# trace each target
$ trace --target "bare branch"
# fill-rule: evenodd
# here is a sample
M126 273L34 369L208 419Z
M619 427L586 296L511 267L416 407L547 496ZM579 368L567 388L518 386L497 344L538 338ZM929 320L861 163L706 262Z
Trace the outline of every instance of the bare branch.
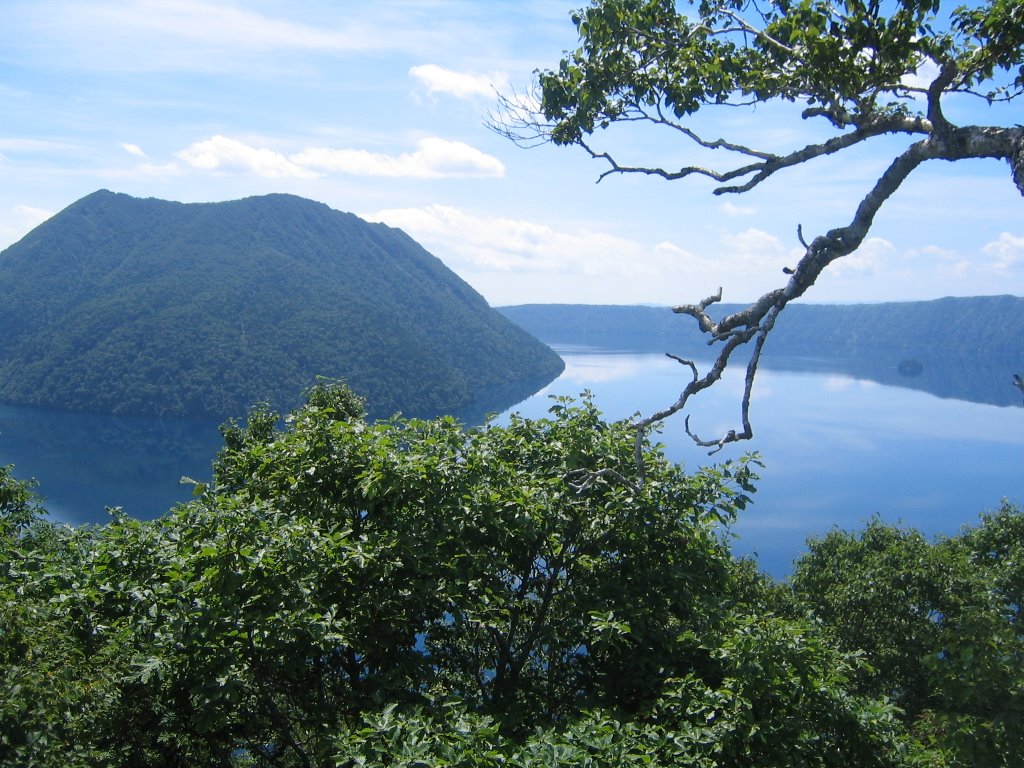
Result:
M724 7L717 9L722 15L733 19L739 26L736 28L724 28L715 33L718 34L726 34L734 32L744 32L766 41L786 53L793 54L795 49L784 44L761 29L756 28L748 22L740 15Z
M582 469L570 471L566 476L567 484L580 496L593 485L598 478L610 477L637 493L641 492L641 486L614 469L608 468L597 470L588 470Z
M802 296L815 282L825 268L835 260L853 252L862 244L879 209L919 165L930 159L955 160L970 157L1008 158L1016 171L1014 151L1024 164L1024 128L957 128L950 125L940 136L933 135L910 146L894 160L861 201L850 223L815 238L807 244L800 226L796 233L806 252L792 273L786 286L767 293L747 307L718 321L708 315L708 308L721 301L722 290L694 305L676 306L671 311L693 317L711 345L723 344L707 373L701 378L694 362L668 355L691 368L692 378L673 404L633 423L637 433L637 460L642 483L643 475L641 444L650 427L685 408L691 397L719 380L736 350L753 339L754 344L747 362L741 406L741 428L728 430L720 439L702 440L691 427L688 415L685 421L686 432L697 445L712 448L712 455L729 443L752 438L753 432L749 418L751 392L764 345L779 315L789 302ZM1017 376L1014 383L1024 391L1024 381Z
M834 137L822 143L811 144L785 155L773 154L722 139L708 140L690 129L664 117L659 108L657 116L634 108L625 121L644 121L669 128L683 134L700 147L713 150L724 149L729 153L757 160L728 170L721 171L701 166L685 166L673 172L659 167L621 165L610 153L593 149L588 142L582 138L576 141L592 158L606 162L610 168L599 175L598 182L611 175L620 174L641 174L657 176L666 180L673 181L696 175L705 176L724 185L714 189L714 194L738 194L749 191L780 170L802 164L816 158L833 154L875 137L894 133L927 134L932 131L932 123L922 118L903 115L884 115L858 121L849 113L833 110L806 110L804 114L810 116L823 116L844 127L854 126L854 130ZM743 184L729 186L724 183L749 177Z

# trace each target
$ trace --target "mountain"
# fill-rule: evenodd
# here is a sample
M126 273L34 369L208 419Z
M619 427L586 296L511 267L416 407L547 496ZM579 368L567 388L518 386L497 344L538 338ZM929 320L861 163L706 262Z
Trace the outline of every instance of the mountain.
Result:
M929 301L842 305L791 304L781 314L764 350L762 366L786 370L830 370L883 383L928 391L936 395L999 405L1021 405L1020 391L1011 385L1013 373L1024 373L1024 298L1005 295L938 299ZM600 305L543 305L506 306L499 310L534 335L550 344L654 352L669 352L707 361L714 352L692 318L675 314L665 307ZM718 305L712 313L717 319L741 309L742 305Z
M951 297L927 301L840 305L791 304L781 314L766 349L780 354L840 357L896 351L910 355L928 352L999 355L1018 355L1024 352L1024 297L1005 296ZM668 307L613 305L535 304L502 307L498 310L546 343L573 344L610 348L646 349L691 354L706 348L707 337L699 332L696 322L687 316L674 314ZM746 307L735 303L712 306L711 315L718 319Z
M259 400L281 409L291 407L318 376L344 379L367 400L371 415L435 415L463 410L486 393L502 391L509 405L552 380L564 366L555 353L493 309L474 290L403 232L291 195L271 195L221 203L189 204L131 197L101 190L69 206L0 254L0 333L0 401L73 410L218 418L242 415Z

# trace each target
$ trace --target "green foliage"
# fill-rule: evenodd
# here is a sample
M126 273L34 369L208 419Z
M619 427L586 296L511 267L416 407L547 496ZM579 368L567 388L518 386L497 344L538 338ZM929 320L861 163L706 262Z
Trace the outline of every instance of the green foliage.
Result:
M0 397L9 402L87 411L223 418L243 412L253 402L268 401L278 408L293 408L299 394L320 376L343 378L373 404L375 417L399 412L431 416L470 408L486 394L491 411L520 400L560 373L563 364L555 354L487 306L483 298L404 233L294 196L274 195L224 203L185 205L100 191L76 202L0 254L0 325L6 333L0 356Z
M634 109L658 107L666 117L685 118L708 106L781 100L794 101L820 109L837 121L854 123L905 114L916 107L907 97L906 77L914 75L925 59L957 69L948 86L961 90L985 87L988 99L1014 97L1024 86L1024 37L1020 4L1014 0L989 0L972 8L955 8L944 20L937 17L944 4L937 0L899 0L889 3L849 0L837 4L815 0L771 0L762 4L741 0L689 0L692 11L679 10L675 0L597 0L572 16L580 37L580 47L566 55L557 70L540 73L541 111L551 125L551 139L558 144L577 143L596 130L631 115ZM1013 81L998 82L994 76L1016 70Z
M1012 765L1024 748L1024 637L1020 624L1021 564L1024 553L1024 528L1020 511L1005 505L998 513L984 516L980 525L955 538L929 543L917 533L872 521L862 533L834 532L810 544L810 552L798 562L793 580L794 594L842 650L863 653L867 665L858 670L855 689L866 695L891 697L903 710L903 717L923 741L940 750L953 765Z
M645 442L646 483L635 484L634 432L623 423L605 423L590 401L556 400L549 417L466 431L451 419L365 422L360 401L341 383L321 382L286 420L259 406L245 424L229 424L209 482L197 484L195 499L153 522L134 521L115 510L107 525L74 530L42 521L28 486L3 474L6 509L0 580L0 763L30 766L292 766L397 765L520 766L603 765L783 766L1001 764L1018 749L1020 514L1007 507L957 538L931 545L913 534L873 524L861 538L835 535L813 545L790 590L729 555L727 529L753 491L749 460L687 474Z

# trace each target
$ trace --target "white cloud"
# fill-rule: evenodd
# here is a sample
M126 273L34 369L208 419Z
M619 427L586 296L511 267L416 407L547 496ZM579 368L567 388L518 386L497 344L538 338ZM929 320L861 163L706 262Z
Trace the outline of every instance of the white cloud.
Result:
M53 211L27 205L19 204L10 208L7 215L0 215L0 250L24 237L27 233L54 215Z
M363 50L369 45L352 27L344 30L328 27L323 28L260 14L222 3L203 2L199 0L138 0L137 2L93 3L88 5L88 18L82 20L89 27L111 28L148 39L147 33L166 43L168 38L215 46L221 50L269 51L274 50ZM74 15L75 6L70 9Z
M739 206L727 201L720 206L720 209L726 214L730 216L749 216L757 213L757 209L750 206Z
M495 73L491 75L476 75L457 72L431 64L412 67L408 73L427 87L428 93L445 93L459 98L468 99L477 96L493 98L496 90L508 85L508 76L503 73Z
M927 89L940 73L939 65L930 59L924 58L921 62L913 74L904 75L901 81L902 85L912 88ZM918 98L925 98L925 94L921 94Z
M488 30L475 4L410 2L406 0L377 0L372 3L280 3L227 0L55 0L43 3L6 1L19 6L20 25L33 31L17 53L54 65L92 71L229 72L265 75L269 73L307 73L318 68L317 56L339 57L381 52L422 58L444 49L448 54L467 48L474 50ZM329 67L336 78L337 67Z
M707 296L724 284L730 287L730 301L760 294L765 286L774 287L781 275L778 255L766 268L746 261L740 266L720 249L708 258L667 240L653 245L587 226L561 227L527 220L475 214L451 206L433 205L423 208L384 209L366 217L402 228L496 303L515 303L516 296L529 295L533 301L620 303L643 302L679 303Z
M833 275L841 275L851 272L865 273L877 271L885 260L890 259L896 252L895 246L886 239L879 237L867 237L856 251L833 262L827 268Z
M175 154L190 166L204 170L246 172L269 178L293 177L298 178L315 178L318 174L291 161L284 155L270 149L253 147L240 141L218 135L196 143Z
M184 172L180 165L174 161L168 163L159 165L150 163L143 163L136 166L135 171L138 175L146 177L164 178L181 176Z
M415 151L393 155L358 149L337 149L321 147L311 147L290 155L264 147L257 147L239 140L218 135L195 143L175 155L193 168L212 171L249 173L270 178L318 178L329 172L378 177L432 179L478 177L502 177L506 169L501 161L464 143L437 138L424 138L417 142ZM166 173L175 171L173 165L149 168Z
M128 153L132 155L145 158L146 154L138 145L130 143L122 143L122 148Z
M503 177L506 169L501 161L464 143L436 138L424 138L417 142L417 149L413 152L394 155L351 149L310 148L290 157L291 161L303 167L366 176L425 178L431 179L461 177Z
M0 151L15 153L42 153L65 152L77 149L76 146L68 143L44 140L15 138L0 138Z
M53 216L55 212L40 208L26 205L16 205L13 209L15 220L28 230L37 226Z
M574 273L586 275L633 274L640 270L644 249L640 244L611 234L584 230L561 231L544 224L509 218L475 215L450 206L432 205L425 208L390 209L379 211L368 218L401 228L443 258L453 268L507 272L520 271L543 273Z
M738 232L725 231L721 234L720 239L722 244L735 263L741 265L745 269L772 269L776 271L785 265L787 254L786 248L778 237L757 228L749 228Z
M1004 271L1013 267L1019 262L1024 261L1024 237L1019 237L1003 231L998 240L986 244L982 249L982 253L996 258L991 267L997 270Z

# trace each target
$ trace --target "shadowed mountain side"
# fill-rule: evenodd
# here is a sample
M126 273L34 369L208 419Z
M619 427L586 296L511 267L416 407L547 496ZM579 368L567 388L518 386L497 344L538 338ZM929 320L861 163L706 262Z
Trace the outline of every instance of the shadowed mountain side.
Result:
M1021 406L1021 394L1012 385L1013 373L1024 371L1024 297L992 296L859 305L790 305L781 316L765 347L761 366L784 370L833 371L886 384L923 390L938 396L1004 406ZM548 344L573 344L600 348L672 353L704 360L710 357L706 341L691 318L674 314L667 307L586 305L523 305L499 308L501 312ZM719 318L739 309L741 305L721 305L716 314Z
M457 412L477 401L483 391L501 387L519 390L506 399L522 399L559 374L564 366L556 354L490 307L481 296L403 232L291 195L271 195L221 203L185 204L104 192L92 193L50 219L0 255L0 328L5 336L0 358L0 401L83 411L222 418L242 415L258 400L288 410L317 376L344 378L367 401L372 415L434 415Z

